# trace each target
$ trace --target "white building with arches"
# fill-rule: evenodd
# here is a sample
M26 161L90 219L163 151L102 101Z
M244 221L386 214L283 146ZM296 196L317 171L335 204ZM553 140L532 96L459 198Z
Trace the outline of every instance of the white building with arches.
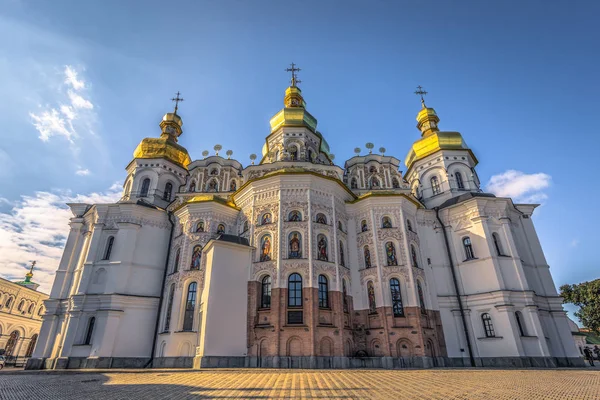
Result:
M458 132L439 131L437 113L424 105L416 117L421 135L406 156L406 173L400 173L400 159L382 154L357 155L338 167L294 80L285 92L284 108L272 117L259 162L244 167L236 160L216 154L194 161L178 142L184 124L176 112L163 116L160 138L146 138L138 145L128 166L122 199L114 204L72 204L71 231L58 269L37 346L27 368L157 367L299 367L303 368L477 366L573 366L582 364L531 218L537 205L519 203L482 192L476 171L477 159Z

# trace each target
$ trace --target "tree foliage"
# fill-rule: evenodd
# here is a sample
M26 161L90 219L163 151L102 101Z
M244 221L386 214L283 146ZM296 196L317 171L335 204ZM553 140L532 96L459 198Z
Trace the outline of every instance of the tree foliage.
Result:
M579 319L582 324L596 334L600 334L600 279L571 285L567 284L560 287L560 294L564 299L564 303L572 303L580 308L575 314Z

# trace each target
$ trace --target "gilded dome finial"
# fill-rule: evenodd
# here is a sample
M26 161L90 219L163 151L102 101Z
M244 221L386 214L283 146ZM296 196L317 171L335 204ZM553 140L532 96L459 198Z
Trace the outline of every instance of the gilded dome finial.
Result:
M179 97L180 96L180 92L179 91L176 93L176 97L171 99L171 100L175 102L175 105L174 114L177 114L178 107L178 103L184 101L184 99Z
M420 96L421 102L423 108L426 108L425 102L423 96L428 94L428 92L424 90L423 89L421 85L417 86L417 90L414 93Z
M26 275L25 283L30 283L33 276L33 269L36 264L36 262L37 261L33 260L29 271Z
M296 73L297 72L301 71L301 69L299 68L295 68L296 64L292 62L290 65L291 65L291 68L287 68L286 70L287 72L291 72L292 77L291 78L291 86L293 87L297 87L297 84L302 82L298 79Z

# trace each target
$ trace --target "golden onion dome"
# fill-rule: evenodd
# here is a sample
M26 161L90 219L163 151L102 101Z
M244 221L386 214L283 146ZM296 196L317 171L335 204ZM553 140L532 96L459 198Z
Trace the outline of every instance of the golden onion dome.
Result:
M271 134L283 126L288 127L308 127L312 132L316 132L317 122L316 118L311 115L305 108L306 104L301 94L301 90L295 86L291 86L286 89L284 100L284 108L271 118L270 122L271 128Z
M134 158L139 159L148 159L161 158L166 159L186 169L191 162L191 159L186 149L177 143L178 138L182 133L182 128L183 123L180 117L175 113L166 113L160 124L162 131L160 138L146 138L142 140L133 153Z

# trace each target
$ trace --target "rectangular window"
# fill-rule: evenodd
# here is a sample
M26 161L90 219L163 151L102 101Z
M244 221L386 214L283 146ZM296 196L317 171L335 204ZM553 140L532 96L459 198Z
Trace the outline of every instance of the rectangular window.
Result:
M303 312L301 311L288 311L288 324L302 324L303 322Z

